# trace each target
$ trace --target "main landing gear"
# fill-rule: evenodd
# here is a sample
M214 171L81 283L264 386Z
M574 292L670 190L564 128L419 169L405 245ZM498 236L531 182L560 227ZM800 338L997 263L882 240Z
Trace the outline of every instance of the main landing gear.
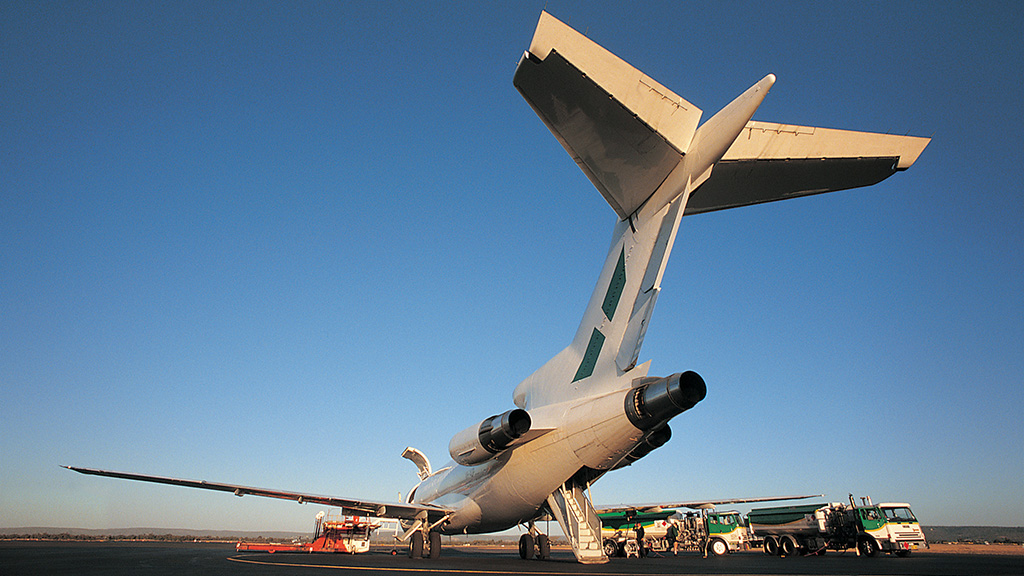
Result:
M547 535L539 532L531 522L529 527L529 531L521 536L519 542L519 554L522 559L527 560L534 558L545 560L550 558L550 541Z
M426 539L422 531L416 531L411 535L409 543L409 558L423 558L436 559L440 557L441 553L441 536L440 532L430 531Z

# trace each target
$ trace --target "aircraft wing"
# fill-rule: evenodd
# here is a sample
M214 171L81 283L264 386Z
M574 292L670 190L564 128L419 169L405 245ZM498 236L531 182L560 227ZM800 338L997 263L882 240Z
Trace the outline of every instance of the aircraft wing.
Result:
M424 520L430 522L439 520L450 513L448 509L436 506L372 501L308 494L230 484L147 475L68 466L61 466L67 469L84 474L204 489L232 493L238 496L250 495L296 501L301 504L310 503L342 508L342 514L411 520Z
M702 152L690 149L703 111L554 17L543 12L530 47L517 67L513 83L551 132L623 220L649 201L688 155ZM704 182L696 182L683 215L701 213L874 184L912 165L931 139L749 121ZM658 195L658 202L672 201Z
M611 506L594 506L597 513L627 512L631 511L640 512L656 512L667 509L685 508L698 509L712 508L718 505L763 502L775 501L794 500L823 497L823 493L813 495L801 495L746 498L737 498L714 500L682 501L673 501L657 503L615 505Z

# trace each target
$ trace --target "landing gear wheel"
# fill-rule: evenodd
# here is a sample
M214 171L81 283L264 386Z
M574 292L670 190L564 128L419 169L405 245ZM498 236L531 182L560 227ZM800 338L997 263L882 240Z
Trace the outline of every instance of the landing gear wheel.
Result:
M603 550L606 556L610 557L614 557L619 555L619 546L614 540L610 539L605 539L603 542Z
M546 560L550 558L550 541L548 535L544 534L540 534L537 538L537 555L539 559Z
M871 537L865 537L857 544L861 554L867 557L873 557L877 555L879 551L879 547L876 541Z
M424 538L422 532L416 531L411 536L409 546L409 553L408 551L409 558L417 559L422 557L424 542Z
M769 536L764 539L763 544L763 551L766 555L773 556L778 555L778 551L779 547L778 542L774 537Z
M730 551L726 542L719 538L715 538L708 544L708 552L716 556L721 556L725 555Z
M439 558L441 554L441 533L434 531L429 532L429 559L434 560Z
M522 559L527 560L532 559L535 551L534 546L534 539L532 535L528 533L521 535L519 542L519 554Z

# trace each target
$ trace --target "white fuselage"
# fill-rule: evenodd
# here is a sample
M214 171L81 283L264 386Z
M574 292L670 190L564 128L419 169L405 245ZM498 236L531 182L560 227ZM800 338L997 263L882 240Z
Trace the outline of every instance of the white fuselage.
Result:
M503 530L536 518L547 497L583 467L599 470L609 470L635 447L644 434L630 423L625 413L624 403L628 388L599 396L544 407L530 412L535 428L545 429L548 422L557 422L558 426L538 438L476 466L463 466L452 462L422 481L410 495L410 503L442 505L456 510L445 525L437 527L444 533L481 533Z

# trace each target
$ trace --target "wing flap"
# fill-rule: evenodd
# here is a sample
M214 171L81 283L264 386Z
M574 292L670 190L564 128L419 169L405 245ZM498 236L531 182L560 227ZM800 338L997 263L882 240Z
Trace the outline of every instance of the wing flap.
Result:
M911 166L930 142L930 138L871 133L750 121L714 169L710 178L691 194L684 215L689 215L871 185Z
M434 506L379 502L301 493L198 480L192 480L68 466L62 466L70 470L84 474L202 489L233 493L237 496L251 495L295 501L301 504L312 503L341 508L343 514L414 520L420 518L424 512L432 520L441 518L451 511L444 508Z

